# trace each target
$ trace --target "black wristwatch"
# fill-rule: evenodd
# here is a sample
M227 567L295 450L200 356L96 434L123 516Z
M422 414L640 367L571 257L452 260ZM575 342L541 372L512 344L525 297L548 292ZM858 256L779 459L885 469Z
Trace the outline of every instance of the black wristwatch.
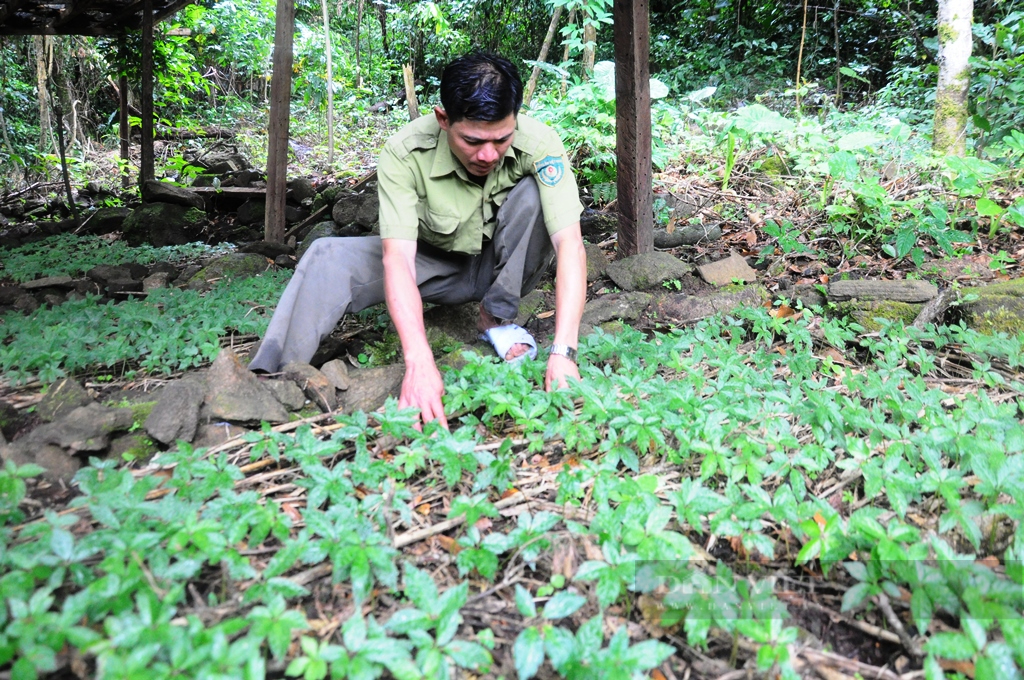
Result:
M577 363L577 349L564 344L556 344L551 345L550 354L563 356L574 363Z

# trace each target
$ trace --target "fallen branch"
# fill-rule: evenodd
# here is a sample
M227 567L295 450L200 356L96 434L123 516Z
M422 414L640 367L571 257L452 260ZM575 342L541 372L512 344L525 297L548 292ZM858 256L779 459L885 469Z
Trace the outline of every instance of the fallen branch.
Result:
M902 622L893 609L887 596L884 592L877 595L876 602L886 619L897 635L905 651L918 661L922 660L925 655L922 648L919 643L910 636Z
M945 289L934 298L925 304L914 320L911 325L916 329L923 330L926 325L934 322L941 317L957 297L956 291L951 287Z

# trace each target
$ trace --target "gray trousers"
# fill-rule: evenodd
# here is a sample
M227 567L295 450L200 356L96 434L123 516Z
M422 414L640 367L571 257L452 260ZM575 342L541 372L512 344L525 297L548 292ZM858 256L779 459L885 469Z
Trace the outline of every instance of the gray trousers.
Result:
M532 177L526 177L512 190L499 210L494 234L478 255L451 253L420 243L415 260L417 284L423 301L438 304L457 304L479 300L487 311L500 320L516 318L521 297L533 289L551 262L553 248L545 227L536 183ZM381 238L377 236L343 238L322 238L315 241L303 256L279 302L258 352L249 365L250 370L277 372L285 364L292 361L309 362L322 339L330 333L344 314L357 312L385 301Z

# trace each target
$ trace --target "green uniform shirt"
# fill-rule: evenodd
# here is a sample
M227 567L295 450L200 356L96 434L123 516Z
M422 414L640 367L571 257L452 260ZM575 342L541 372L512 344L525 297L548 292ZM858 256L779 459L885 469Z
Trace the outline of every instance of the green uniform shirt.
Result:
M483 239L493 235L498 210L511 190L524 177L532 174L537 180L546 229L550 235L578 221L582 210L577 187L560 139L549 127L524 115L518 115L513 141L500 164L488 174L483 187L474 182L449 147L446 132L441 129L434 115L428 115L413 121L389 139L381 154L378 165L379 220L381 237L425 242L451 252L480 253Z

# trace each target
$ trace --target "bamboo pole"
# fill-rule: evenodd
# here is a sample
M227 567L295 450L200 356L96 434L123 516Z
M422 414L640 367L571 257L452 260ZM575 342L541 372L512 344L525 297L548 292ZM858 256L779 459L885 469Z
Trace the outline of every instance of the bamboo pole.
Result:
M801 79L802 59L805 41L807 22L807 17L808 1L804 0L803 5L803 12L801 38L799 47L795 89L796 95L796 108L799 113L801 106L801 97L800 93Z

